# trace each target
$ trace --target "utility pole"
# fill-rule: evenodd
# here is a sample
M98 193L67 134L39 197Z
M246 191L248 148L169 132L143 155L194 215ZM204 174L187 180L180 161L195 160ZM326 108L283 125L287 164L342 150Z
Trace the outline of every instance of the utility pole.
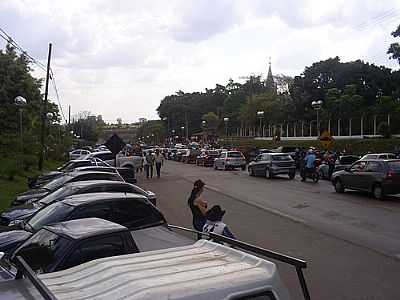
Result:
M70 125L71 117L71 105L69 105L68 110L68 125Z
M41 122L40 143L40 149L39 158L38 169L41 171L43 168L44 155L45 145L45 132L47 107L48 95L48 89L50 73L50 65L52 48L52 44L50 42L49 45L48 56L47 69L45 87L45 91L44 100L41 107L42 107L41 112Z

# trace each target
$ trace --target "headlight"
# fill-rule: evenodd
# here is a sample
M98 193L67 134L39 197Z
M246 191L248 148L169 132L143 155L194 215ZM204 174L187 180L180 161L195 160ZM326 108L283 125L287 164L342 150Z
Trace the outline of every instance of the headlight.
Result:
M22 222L24 220L18 219L14 219L16 220L12 220L8 225L9 226L14 226Z

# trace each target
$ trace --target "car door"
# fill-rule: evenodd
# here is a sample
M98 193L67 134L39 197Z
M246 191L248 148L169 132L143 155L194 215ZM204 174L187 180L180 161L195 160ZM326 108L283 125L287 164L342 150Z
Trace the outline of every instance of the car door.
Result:
M121 234L115 234L87 239L79 243L65 258L63 262L57 266L56 271L58 271L73 267L96 259L127 254L129 253L128 248L125 244L125 240Z
M227 155L227 153L221 153L220 157L217 159L216 164L217 162L217 166L218 168L222 168L224 167L224 163L223 163Z
M343 182L346 187L350 189L362 189L362 178L365 174L365 169L367 162L365 161L359 161L354 164L351 167L349 171L345 171L345 172L342 177Z
M251 169L252 168L255 175L258 175L260 171L259 170L260 166L259 163L261 160L262 155L261 154L257 156L256 156L253 162L252 163Z
M369 161L366 166L365 171L361 179L361 187L362 189L367 191L371 191L374 183L375 183L377 178L381 178L384 171L384 167L382 163L383 162L373 161Z

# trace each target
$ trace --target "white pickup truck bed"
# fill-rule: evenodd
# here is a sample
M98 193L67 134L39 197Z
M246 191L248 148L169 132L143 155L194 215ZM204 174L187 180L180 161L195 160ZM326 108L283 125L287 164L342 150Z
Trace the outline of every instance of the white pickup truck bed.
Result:
M201 300L236 299L237 296L253 295L260 292L266 292L267 296L258 299L290 299L289 294L280 279L275 264L268 261L228 247L205 240L200 240L193 245L107 258L95 260L60 272L39 275L39 277L58 300L109 299L151 300L160 299L192 299ZM267 295L273 293L273 297Z

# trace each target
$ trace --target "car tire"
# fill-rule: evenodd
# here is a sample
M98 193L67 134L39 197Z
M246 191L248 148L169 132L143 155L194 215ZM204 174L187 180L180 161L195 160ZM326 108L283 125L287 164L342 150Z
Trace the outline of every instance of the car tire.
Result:
M249 175L254 177L255 176L253 168L248 167L250 168L248 168Z
M345 188L341 180L340 179L336 179L334 183L335 191L338 193L343 193L345 192Z
M372 193L375 199L379 200L383 200L385 199L385 195L382 187L380 184L376 184L373 186Z
M295 177L296 173L295 172L291 172L288 174L289 178L289 179L293 180Z
M246 169L246 165L245 165L241 167L242 171L245 171Z
M218 165L214 164L214 170L218 170L217 166Z
M267 168L265 172L266 177L270 179L272 179L274 176L273 171L269 168Z

